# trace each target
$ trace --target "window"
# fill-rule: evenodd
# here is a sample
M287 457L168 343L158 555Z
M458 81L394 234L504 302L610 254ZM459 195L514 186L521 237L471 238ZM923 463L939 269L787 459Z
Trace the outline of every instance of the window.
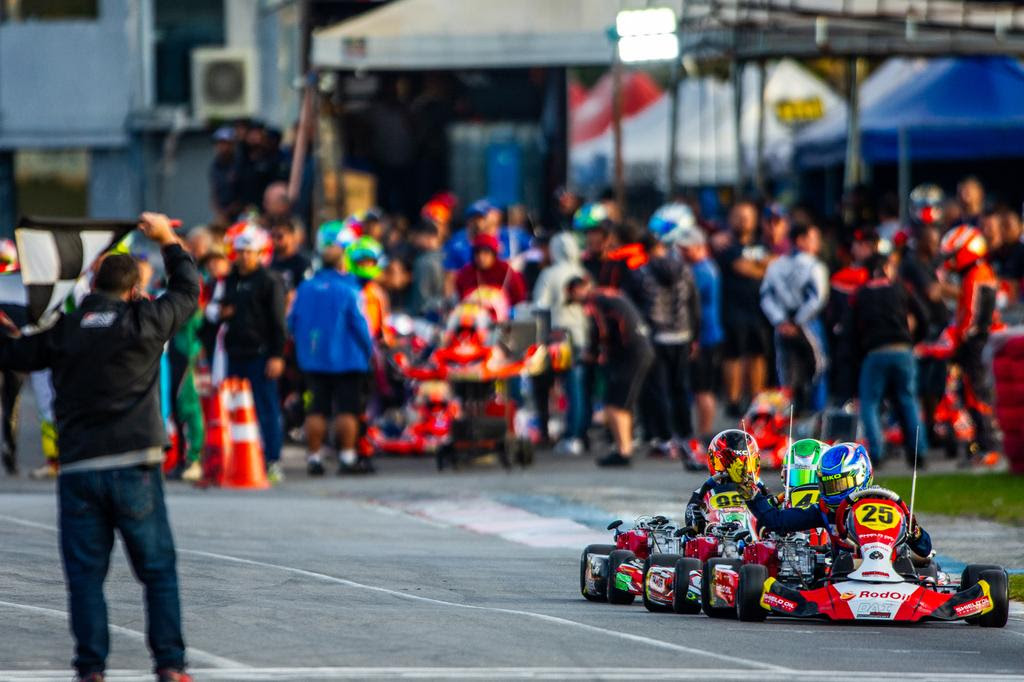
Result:
M98 19L99 14L99 0L0 0L0 21L55 20Z
M88 215L88 189L89 159L87 151L80 149L61 150L18 150L14 154L15 203L20 214L62 217L79 217Z
M224 44L224 3L207 0L155 0L155 82L156 100L158 104L189 104L191 97L191 52L194 47Z

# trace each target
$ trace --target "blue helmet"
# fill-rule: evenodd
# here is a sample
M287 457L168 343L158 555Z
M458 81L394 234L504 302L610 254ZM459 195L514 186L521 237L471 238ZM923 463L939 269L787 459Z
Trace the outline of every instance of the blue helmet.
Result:
M866 489L872 485L873 471L871 461L866 450L862 445L847 442L838 444L825 451L818 466L819 485L821 490L821 498L829 507L834 508L856 491Z
M672 240L669 236L676 232L696 228L697 224L692 211L688 205L676 202L663 205L650 217L647 228L661 241Z

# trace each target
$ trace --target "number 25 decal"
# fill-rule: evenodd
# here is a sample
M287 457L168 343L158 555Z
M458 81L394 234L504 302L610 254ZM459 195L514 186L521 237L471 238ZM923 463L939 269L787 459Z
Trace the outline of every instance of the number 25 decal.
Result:
M858 522L867 527L876 530L883 530L891 528L898 524L898 519L892 507L885 505L866 504L857 508L856 513L856 517Z

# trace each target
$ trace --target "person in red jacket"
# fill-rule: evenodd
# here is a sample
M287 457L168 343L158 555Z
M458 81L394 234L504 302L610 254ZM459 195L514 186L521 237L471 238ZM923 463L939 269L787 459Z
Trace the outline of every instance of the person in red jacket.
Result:
M994 467L1000 460L998 434L993 418L993 391L989 368L983 364L983 352L991 330L1000 325L996 304L998 281L993 270L985 259L988 249L984 236L977 228L964 224L953 228L941 239L940 252L949 270L960 275L961 285L953 329L953 360L961 367L965 403L975 425L976 437L969 450L969 463Z
M498 237L488 234L479 234L473 240L473 258L471 262L460 269L455 277L455 287L459 298L463 299L478 288L487 287L498 289L504 292L510 307L526 300L526 287L521 275L506 262L498 259L499 245Z

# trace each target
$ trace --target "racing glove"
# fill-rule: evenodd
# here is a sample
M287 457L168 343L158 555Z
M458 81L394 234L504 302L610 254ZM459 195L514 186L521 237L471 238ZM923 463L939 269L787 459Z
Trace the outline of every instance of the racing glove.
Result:
M691 504L686 507L684 515L684 520L689 529L697 533L701 533L706 525L706 517L699 505Z
M739 493L744 499L749 501L754 498L759 491L758 483L752 473L744 473L740 481L736 482L736 487Z
M923 532L921 527L917 521L916 515L910 517L908 532L908 539L912 542L916 542L920 540Z

